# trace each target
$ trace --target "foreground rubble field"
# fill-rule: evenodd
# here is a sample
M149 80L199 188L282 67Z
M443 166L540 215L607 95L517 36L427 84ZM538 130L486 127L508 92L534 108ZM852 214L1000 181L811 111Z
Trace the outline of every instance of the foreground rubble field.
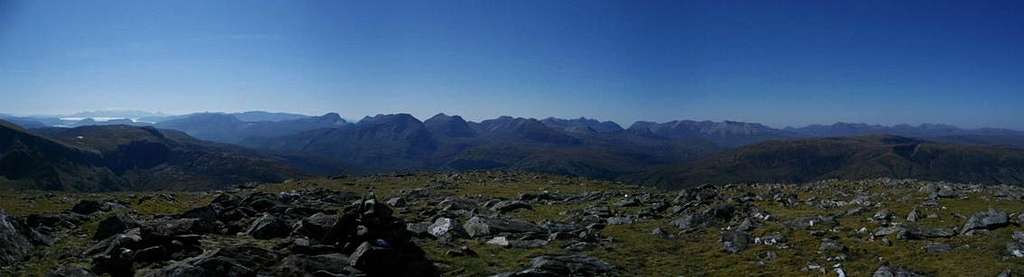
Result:
M1024 273L1024 191L1020 187L967 185L905 180L830 181L796 185L772 184L709 186L679 191L664 191L586 179L512 172L478 172L301 180L241 188L225 192L80 194L37 192L7 192L0 195L0 276L477 276L873 276L1011 276Z

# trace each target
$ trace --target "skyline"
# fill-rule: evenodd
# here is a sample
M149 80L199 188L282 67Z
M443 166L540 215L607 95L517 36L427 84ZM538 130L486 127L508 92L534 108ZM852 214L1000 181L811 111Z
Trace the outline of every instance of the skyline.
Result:
M101 122L116 119L139 119L138 117L122 116L89 116L85 114L139 113L143 113L147 116L185 116L193 114L213 113L218 114L234 114L248 112L282 113L300 115L312 117L323 116L329 113L335 113L349 123L356 123L365 118L380 115L408 114L422 122L427 120L436 115L458 116L469 122L477 122L504 117L544 120L549 118L567 120L583 119L588 120L596 120L600 122L612 122L623 128L628 128L633 124L640 122L666 123L674 121L691 121L700 122L709 121L719 123L727 121L758 124L777 129L798 128L816 126L826 126L838 124L866 125L870 126L891 127L904 126L918 127L933 125L951 126L956 128L968 130L975 129L1003 129L1017 131L1024 131L1020 129L993 127L967 127L939 122L926 122L914 124L908 123L884 124L865 122L853 122L839 121L828 123L815 123L803 125L791 125L779 126L753 121L717 120L684 118L661 121L649 120L640 120L629 122L624 122L584 116L572 117L561 117L549 116L535 117L511 115L501 115L491 118L467 118L459 114L442 112L426 115L417 115L406 113L399 113L356 115L352 116L336 112L328 112L321 114L311 114L296 112L268 111L262 110L220 111L204 111L188 113L169 113L134 110L95 110L93 111L83 111L74 113L56 114L14 114L0 112L0 115L7 115L26 118L58 118L71 120L94 119Z
M1020 49L1024 47L1024 22L1021 5L1012 1L899 3L785 1L778 4L653 1L639 5L622 1L415 2L395 1L383 6L344 1L174 2L95 1L56 2L0 0L0 96L0 114L50 114L119 109L142 110L175 114L198 112L280 111L316 115L334 111L351 120L374 114L409 113L422 120L442 111L476 121L504 115L523 117L594 118L626 125L636 121L705 120L755 122L774 127L850 122L887 125L937 123L969 128L988 127L1024 130L1024 85Z

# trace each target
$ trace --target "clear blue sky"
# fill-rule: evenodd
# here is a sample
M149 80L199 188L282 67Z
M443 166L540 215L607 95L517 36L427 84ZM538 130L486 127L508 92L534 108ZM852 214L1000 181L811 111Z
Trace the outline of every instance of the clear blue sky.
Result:
M335 111L350 119L370 114L408 112L422 119L440 111L476 120L504 115L531 117L593 117L629 124L636 120L707 119L753 121L779 126L842 121L890 124L930 122L969 126L1024 128L1024 1L938 1L462 1L0 1L0 113L47 114L108 109L131 109L168 112L267 110L317 114Z

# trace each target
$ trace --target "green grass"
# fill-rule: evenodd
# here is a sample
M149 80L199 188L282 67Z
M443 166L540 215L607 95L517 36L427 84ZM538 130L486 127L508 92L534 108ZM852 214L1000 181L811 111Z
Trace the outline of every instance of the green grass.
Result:
M584 252L613 264L626 276L805 276L819 273L802 271L811 263L823 266L831 276L832 264L841 263L849 276L868 276L884 262L935 276L993 276L1006 269L1024 273L1024 260L1005 257L1005 244L1013 231L1024 231L1024 227L1012 226L976 235L924 241L905 241L890 237L892 247L853 233L864 227L873 232L880 224L869 218L881 208L868 206L861 214L838 217L839 225L834 232L826 231L823 236L836 238L849 249L847 261L825 261L826 255L818 251L822 238L804 230L792 230L782 225L789 219L819 215L842 215L853 205L821 210L802 202L811 198L849 200L860 194L873 195L870 200L889 210L902 222L910 211L916 207L921 217L916 224L931 227L959 228L970 214L994 208L1010 213L1024 212L1024 201L996 199L985 193L969 193L966 199L941 199L938 207L921 207L928 194L917 191L924 182L912 182L898 186L883 186L871 181L861 182L832 181L824 184L828 187L786 186L784 192L797 194L801 203L790 208L768 199L750 203L774 216L774 220L763 223L750 234L755 237L778 233L786 236L788 249L757 245L737 254L726 254L719 239L722 226L718 225L683 235L669 223L674 217L644 219L630 225L609 225L600 233L611 242L596 244L597 248ZM478 199L514 199L524 192L545 192L572 194L594 191L611 191L634 194L645 192L663 193L662 199L673 199L676 193L625 186L617 183L547 175L471 172L454 177L437 174L416 174L402 177L380 176L298 180L259 187L260 191L279 192L316 188L363 194L372 189L379 199L386 199L410 190L430 186L434 194L442 197L450 195ZM216 193L172 193L174 201L159 197L159 193L138 193L88 194L9 191L0 195L0 207L15 215L62 212L82 199L106 199L127 201L140 215L174 214L209 203ZM477 253L477 257L450 257L445 252L458 246L440 245L436 240L418 240L430 259L442 264L446 276L483 276L522 269L535 256L568 254L561 240L538 249L505 248L465 239L456 240L452 245L465 245ZM22 273L27 276L37 276L61 263L82 261L62 257L66 253L79 253L91 243L88 239L102 215L61 238L57 244L25 263ZM644 207L619 208L613 205L623 197L614 197L602 202L534 204L532 210L520 210L506 214L512 217L538 223L548 220L565 221L568 215L592 206L606 205L618 214L635 214ZM410 199L409 207L397 210L409 223L430 219L419 212L435 208L429 201ZM727 199L751 193L768 196L766 187L738 187L724 190L720 198ZM945 242L955 247L951 253L927 254L924 249L928 242ZM650 233L657 226L677 236L673 239L663 239ZM778 259L762 264L760 256L769 251L777 254ZM232 237L220 237L205 243L232 243ZM155 196L139 204L139 198ZM936 214L939 218L926 218L930 214Z

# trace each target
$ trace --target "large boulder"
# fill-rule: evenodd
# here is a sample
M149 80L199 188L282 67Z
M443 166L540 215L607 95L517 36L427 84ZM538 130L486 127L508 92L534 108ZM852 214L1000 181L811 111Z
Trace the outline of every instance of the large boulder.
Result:
M99 274L108 274L112 276L131 276L135 274L133 249L138 249L142 238L140 229L136 228L110 237L103 240L86 250L84 254L92 258L92 271Z
M961 229L961 233L967 233L974 230L990 230L1005 226L1009 224L1009 219L1006 213L1004 212L993 209L989 209L988 211L976 213L973 215L966 221Z
M75 204L71 209L72 212L84 215L90 215L100 211L103 208L103 204L98 201L94 200L83 200Z
M19 232L20 223L5 214L3 210L0 210L0 266L8 266L19 262L25 258L30 251L32 246L30 241Z
M291 231L291 229L286 221L270 214L265 214L254 222L246 233L256 239L266 239L279 238L288 236Z
M299 221L292 232L293 235L298 235L305 236L311 239L319 241L325 239L332 228L338 223L339 217L336 215L330 215L322 213L317 213Z
M462 237L465 233L465 232L455 219L441 217L443 218L437 218L433 224L428 227L428 233L437 238L440 238L449 235L453 237Z
M117 213L110 216L99 222L97 229L93 237L94 240L101 240L133 228L138 228L140 225L138 221L130 215L125 213Z
M392 267L393 260L396 253L389 247L384 245L380 245L368 242L362 242L357 248L349 257L349 265L356 268L371 274L378 274L395 271L389 267Z
M943 228L939 227L933 228L914 226L908 226L898 232L898 238L912 240L920 239L945 238L956 236L956 230L949 228Z
M541 233L546 231L541 227L528 222L516 220L497 218L490 218L475 216L463 225L463 229L468 233L470 237L479 237L491 235L495 235L505 233Z

